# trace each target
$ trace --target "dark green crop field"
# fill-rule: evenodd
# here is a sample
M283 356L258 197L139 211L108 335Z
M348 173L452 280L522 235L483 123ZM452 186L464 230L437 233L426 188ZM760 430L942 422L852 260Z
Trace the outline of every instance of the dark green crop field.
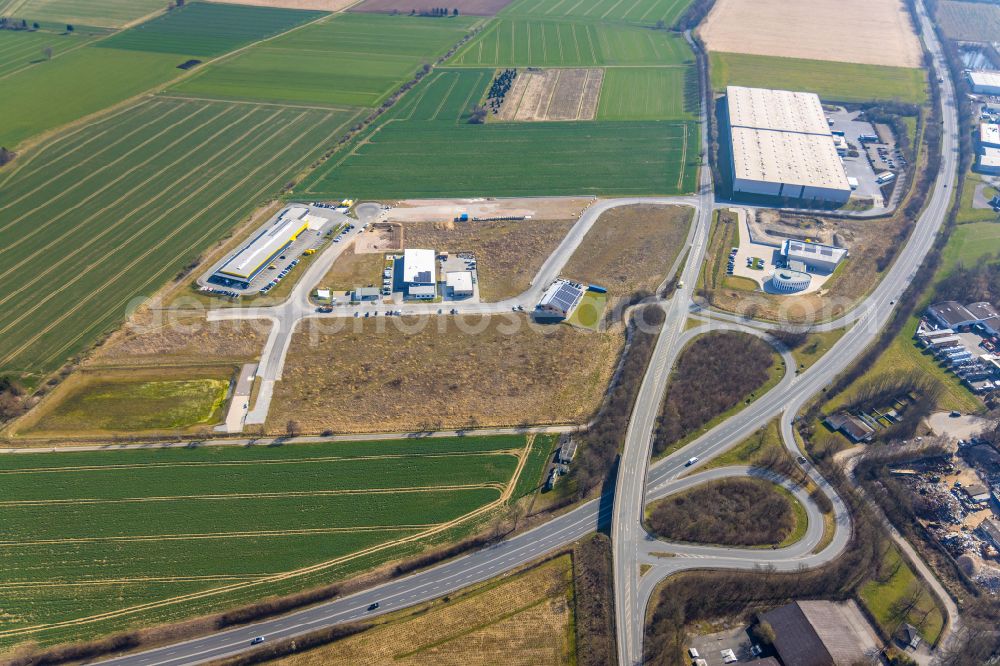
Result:
M30 376L53 370L127 316L130 302L154 290L276 192L289 176L307 164L357 116L355 111L280 108L246 104L153 98L45 145L0 181L0 345L0 371Z
M258 46L225 61L208 67L175 87L178 92L195 96L233 98L286 102L374 107L405 81L412 78L422 64L432 62L460 40L474 21L464 17L450 17L446 19L370 14L341 14Z
M275 35L323 15L317 12L228 4L218 4L195 2L169 12L104 40L101 45L110 48L175 54L196 57L206 57L219 55L251 42Z
M341 576L347 563L362 559L367 566L389 557L399 543L421 544L420 538L498 500L518 472L520 456L527 456L514 496L533 491L554 438L538 437L529 453L523 435L239 447L215 447L0 456L0 591L4 614L0 629L0 648L30 639L45 643L94 636L107 629L165 621L288 590Z
M302 190L307 197L346 192L364 198L479 196L674 194L693 190L699 143L697 125L691 122L556 122L468 124L467 115L491 81L493 70L439 70L430 76L352 148L317 171Z

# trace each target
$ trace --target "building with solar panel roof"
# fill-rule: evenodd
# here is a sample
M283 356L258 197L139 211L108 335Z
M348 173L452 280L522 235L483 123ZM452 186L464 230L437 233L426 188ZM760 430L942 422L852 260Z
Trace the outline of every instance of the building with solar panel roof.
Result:
M565 319L570 315L579 303L587 288L582 284L559 278L554 281L546 290L535 309L536 317Z

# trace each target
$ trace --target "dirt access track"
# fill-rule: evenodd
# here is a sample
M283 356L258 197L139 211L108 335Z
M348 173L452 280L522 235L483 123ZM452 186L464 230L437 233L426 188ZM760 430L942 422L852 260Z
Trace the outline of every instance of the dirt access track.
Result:
M356 0L211 0L214 2L220 3L250 5L255 6L294 9L327 11L334 12L339 11L353 4Z
M596 199L588 197L557 197L553 198L522 198L500 199L486 198L464 199L436 199L402 200L396 202L384 219L396 222L432 222L451 221L463 214L468 214L470 218L485 218L518 217L553 220L566 219L577 219Z
M413 9L418 13L428 11L433 7L439 6L432 3L423 3L410 0L364 0L351 8L350 11L355 12L382 13L410 13ZM448 10L457 9L461 15L493 16L509 4L512 0L451 0L447 5Z
M795 2L784 0L717 0L699 33L710 51L737 53L878 65L909 67L921 67L921 48L902 0L810 0Z

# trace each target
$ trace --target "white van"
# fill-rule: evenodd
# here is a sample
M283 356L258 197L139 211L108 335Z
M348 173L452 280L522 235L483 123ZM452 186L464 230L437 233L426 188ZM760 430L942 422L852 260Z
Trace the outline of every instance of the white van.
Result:
M697 456L693 456L695 457L691 457L686 463L685 466L691 466L700 460Z

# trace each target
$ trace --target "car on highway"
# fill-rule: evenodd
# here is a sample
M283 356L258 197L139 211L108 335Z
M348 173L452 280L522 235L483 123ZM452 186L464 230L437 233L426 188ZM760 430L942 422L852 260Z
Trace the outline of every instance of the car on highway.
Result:
M379 602L375 602L371 604L370 604L367 609L368 611L372 611L376 610L380 607L380 603Z
M685 464L685 466L691 466L698 462L700 457L694 456L690 458L689 458Z
M807 459L803 456L799 455L796 459L798 463L803 465L807 463Z
M252 639L250 643L252 645L257 645L263 643L266 639L262 636L257 636Z

